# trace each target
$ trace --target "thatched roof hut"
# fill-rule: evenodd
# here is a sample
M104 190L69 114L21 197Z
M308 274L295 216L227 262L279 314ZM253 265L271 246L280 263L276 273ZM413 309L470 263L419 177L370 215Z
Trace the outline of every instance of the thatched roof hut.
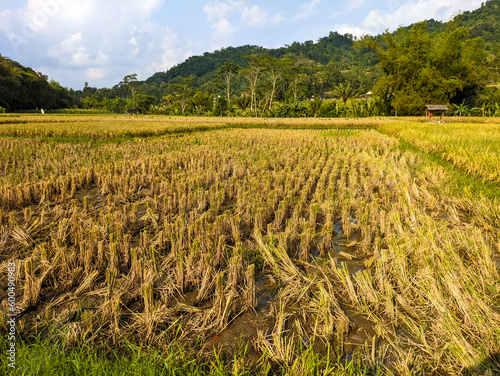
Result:
M435 116L439 115L441 120L445 117L444 116L445 112L449 111L448 107L445 105L426 105L425 110L426 108L426 114L427 120L429 120L434 116Z

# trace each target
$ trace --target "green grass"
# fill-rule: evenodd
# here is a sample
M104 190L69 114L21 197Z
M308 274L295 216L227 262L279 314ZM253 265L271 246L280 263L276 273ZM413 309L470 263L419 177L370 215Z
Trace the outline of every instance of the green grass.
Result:
M5 356L2 357L0 364L0 373L15 375L112 375L141 375L145 376L162 375L205 375L208 369L207 365L195 359L190 359L188 355L179 349L169 348L167 352L156 350L141 351L141 349L130 345L126 353L120 354L112 351L83 346L76 348L68 349L61 343L35 338L17 343L17 356L15 370L9 367ZM1 338L1 353L5 354L6 348L4 338Z
M223 376L236 375L240 376L253 375L333 375L356 376L372 375L377 376L386 374L381 368L371 368L365 364L359 363L353 360L346 362L335 356L316 354L311 346L303 351L293 364L286 367L262 362L255 365L239 365L238 357L224 361L217 354L209 360L201 358L186 351L176 345L166 345L164 350L149 349L145 350L135 345L129 343L127 348L119 353L112 350L80 345L79 347L69 348L59 341L33 337L17 343L17 347L15 368L9 367L5 354L7 349L5 337L0 336L0 374L5 375L28 376L32 375L69 376L115 376L130 375L151 376L216 375Z

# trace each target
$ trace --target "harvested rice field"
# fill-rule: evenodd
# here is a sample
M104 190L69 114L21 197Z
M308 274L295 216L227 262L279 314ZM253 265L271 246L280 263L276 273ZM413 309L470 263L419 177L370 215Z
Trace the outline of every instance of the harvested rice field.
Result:
M500 371L500 158L499 122L472 121L468 123L428 124L418 119L339 119L240 119L103 116L1 116L0 123L0 240L1 368L8 371L9 314L15 314L16 367L12 374L110 374L331 375L496 374ZM15 305L9 294L10 277L14 278Z

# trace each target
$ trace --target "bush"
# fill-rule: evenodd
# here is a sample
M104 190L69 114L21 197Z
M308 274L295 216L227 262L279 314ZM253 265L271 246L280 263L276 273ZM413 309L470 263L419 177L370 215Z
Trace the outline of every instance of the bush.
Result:
M226 116L227 114L228 108L228 104L226 98L222 97L217 97L213 113L214 113L215 116Z
M336 117L343 116L344 113L343 108L340 107L338 103L334 102L329 102L322 106L319 112L319 116L324 118L331 117Z
M308 108L306 105L296 102L298 103L284 104L278 105L272 108L272 117L289 118L307 117Z

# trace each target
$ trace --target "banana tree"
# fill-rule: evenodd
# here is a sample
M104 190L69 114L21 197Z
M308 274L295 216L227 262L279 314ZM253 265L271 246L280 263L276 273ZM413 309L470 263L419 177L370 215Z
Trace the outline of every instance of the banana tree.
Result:
M361 102L362 114L364 116L368 117L373 116L375 108L375 101L369 101L365 99Z
M311 112L314 114L314 117L317 117L322 106L322 102L319 94L314 97L314 101L311 102L310 105Z
M353 117L358 118L361 112L361 107L357 101L351 99L351 103L352 113Z
M484 101L483 104L481 107L474 107L470 109L470 113L474 115L476 115L478 112L483 117L485 116L486 108L486 104Z
M454 115L457 116L457 115L461 118L463 113L465 117L466 116L471 112L465 104L465 99L460 105L454 104L453 105L455 108Z

